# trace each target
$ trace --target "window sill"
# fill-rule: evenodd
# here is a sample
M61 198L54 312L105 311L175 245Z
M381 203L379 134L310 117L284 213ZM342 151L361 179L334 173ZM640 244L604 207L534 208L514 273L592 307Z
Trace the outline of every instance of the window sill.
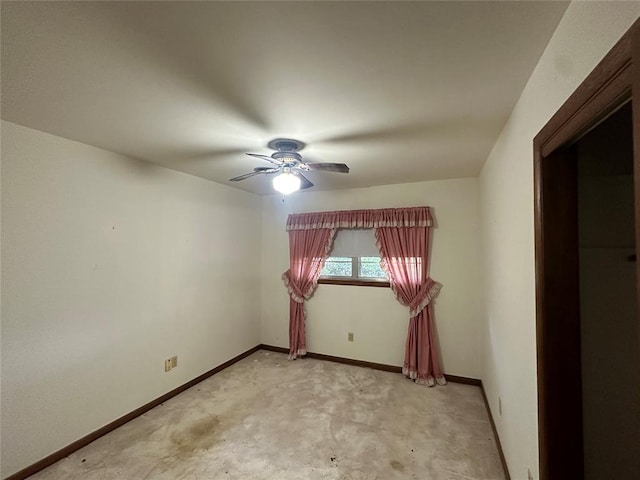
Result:
M318 284L337 285L363 286L376 287L383 287L390 288L390 283L385 280L365 280L359 279L337 278L321 278L318 280Z

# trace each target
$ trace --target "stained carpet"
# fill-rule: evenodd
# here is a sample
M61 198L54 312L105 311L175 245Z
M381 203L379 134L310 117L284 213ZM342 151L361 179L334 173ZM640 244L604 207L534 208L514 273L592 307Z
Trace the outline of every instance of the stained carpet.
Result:
M398 374L310 359L300 359L290 363L283 354L259 351L121 427L30 478L34 480L69 479L103 480L130 479L246 479L379 480L398 479L453 480L495 480L504 478L486 410L478 387L451 383L444 387L429 388L417 385Z

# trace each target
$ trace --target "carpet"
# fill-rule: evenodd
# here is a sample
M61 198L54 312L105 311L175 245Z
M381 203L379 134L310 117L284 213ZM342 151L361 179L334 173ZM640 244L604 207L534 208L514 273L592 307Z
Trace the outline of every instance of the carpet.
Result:
M129 479L168 479L344 480L403 479L448 480L499 480L504 476L486 410L478 387L451 383L433 388L417 385L398 374L313 359L287 360L286 355L264 351L258 351L44 470L29 478L36 480L69 479L104 480Z

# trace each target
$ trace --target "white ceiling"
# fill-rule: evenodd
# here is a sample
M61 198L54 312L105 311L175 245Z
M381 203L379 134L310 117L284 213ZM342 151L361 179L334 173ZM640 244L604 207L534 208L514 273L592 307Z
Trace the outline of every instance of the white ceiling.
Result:
M302 153L308 161L345 162L352 168L349 174L310 172L307 176L316 184L315 191L477 175L516 101L565 10L567 2L27 2L2 2L1 111L5 120L151 162L260 194L273 193L267 175L232 184L226 180L268 163L246 156L243 152L271 153L265 146L275 136L293 137L308 143Z

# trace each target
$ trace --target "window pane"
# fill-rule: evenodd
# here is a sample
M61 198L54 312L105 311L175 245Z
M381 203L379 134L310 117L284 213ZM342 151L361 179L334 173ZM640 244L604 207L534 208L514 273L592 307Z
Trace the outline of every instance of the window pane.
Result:
M329 276L350 277L353 275L352 268L352 259L349 257L329 257L326 261L324 267L321 272L321 276Z
M384 279L386 276L384 272L380 266L380 257L360 257L359 262L359 276L363 278L380 278Z

